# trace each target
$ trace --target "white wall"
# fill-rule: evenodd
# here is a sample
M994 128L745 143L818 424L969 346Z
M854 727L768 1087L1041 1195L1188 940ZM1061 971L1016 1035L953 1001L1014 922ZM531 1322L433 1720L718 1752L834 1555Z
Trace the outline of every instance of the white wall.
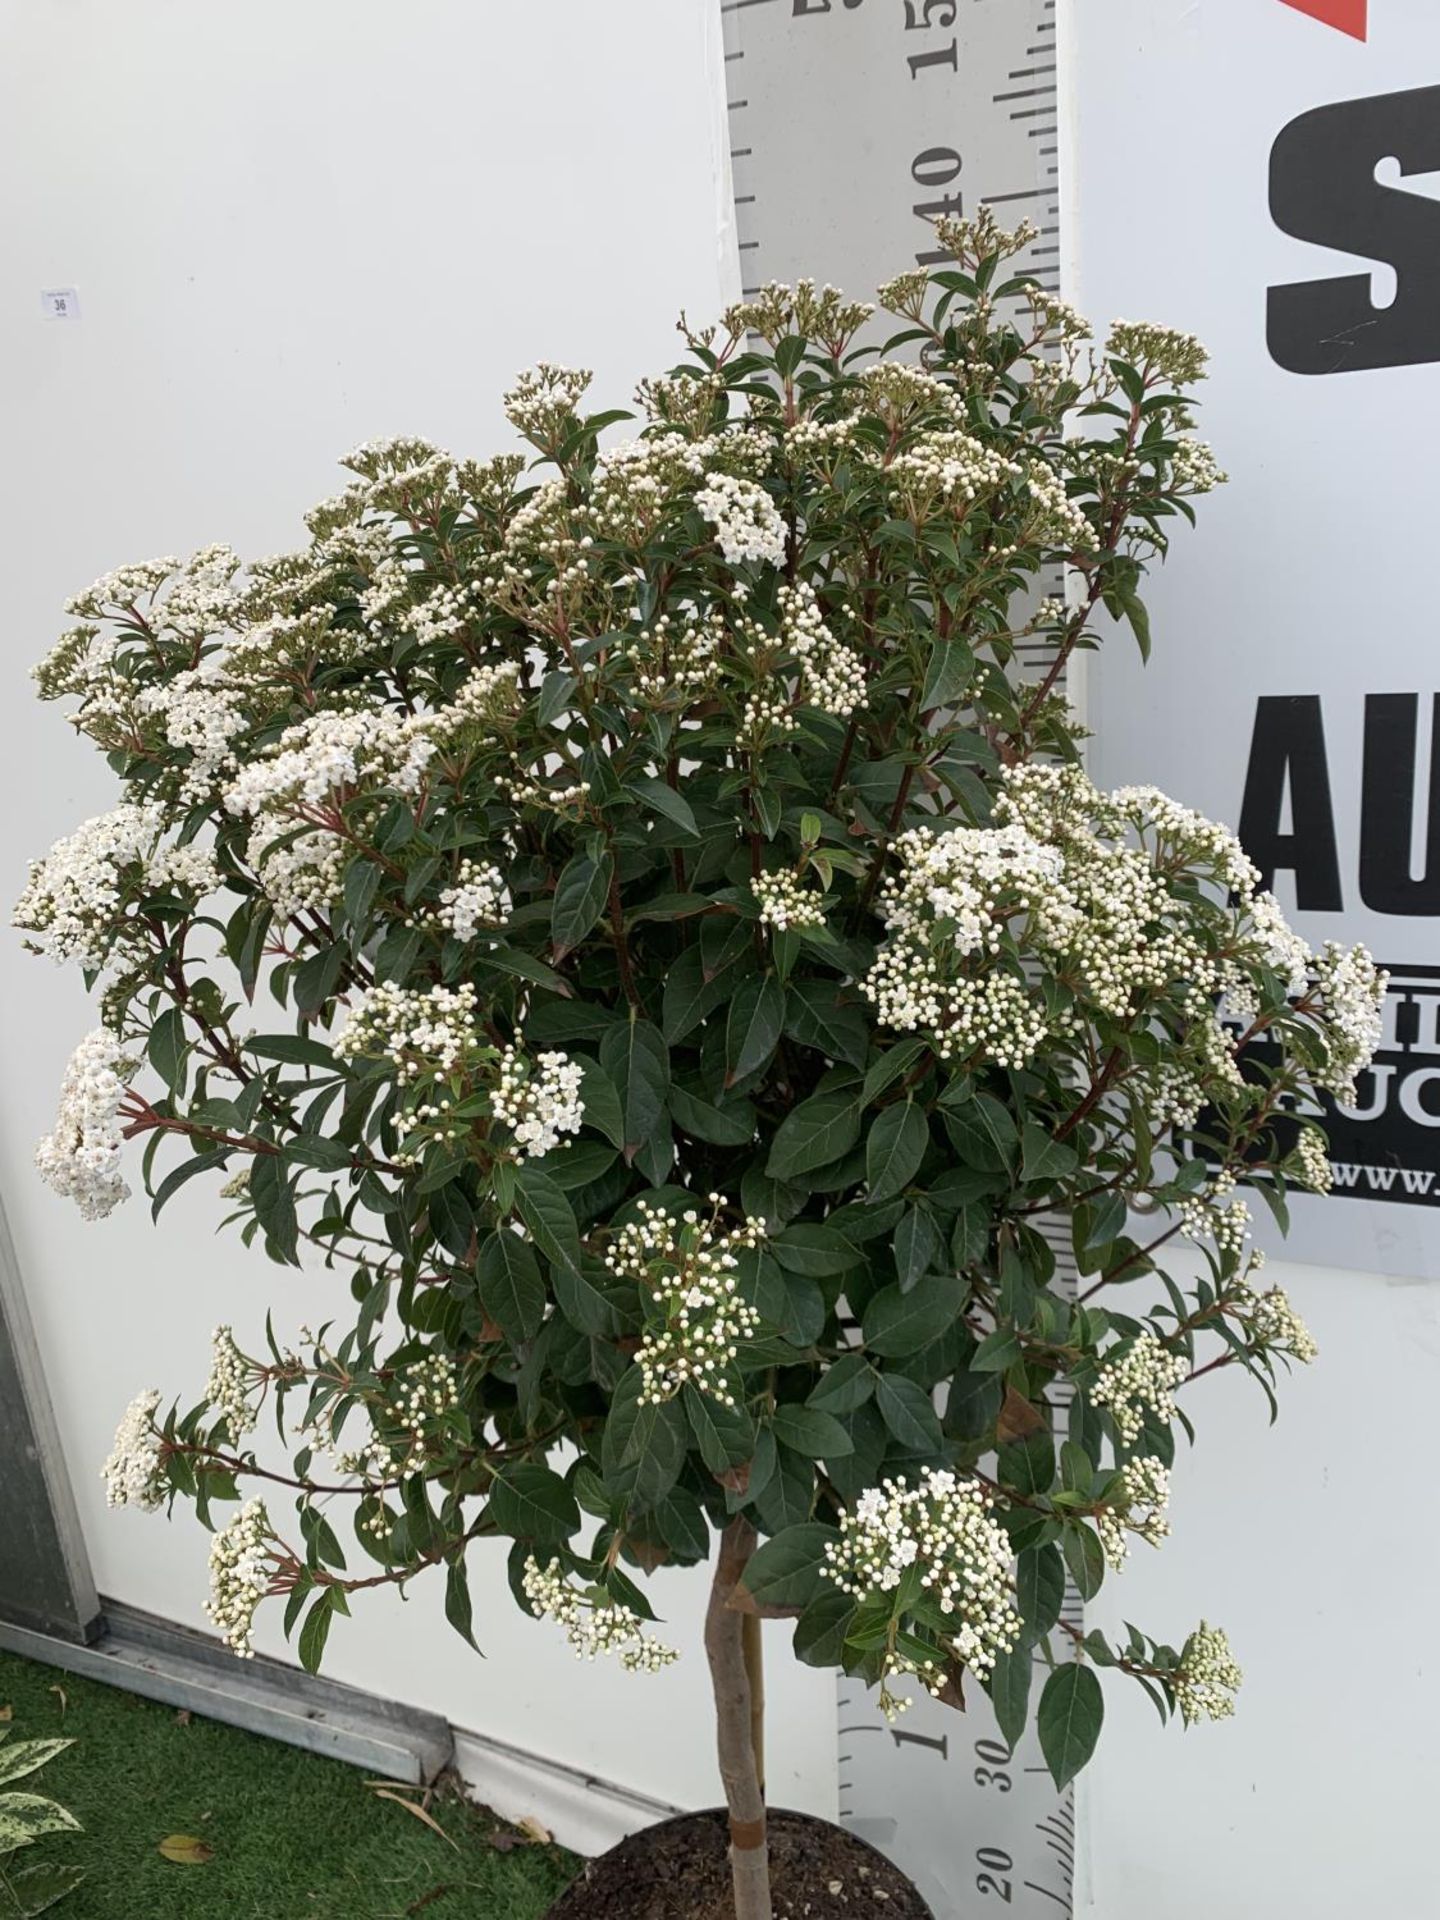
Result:
M1339 689L1326 720L1348 726L1362 690L1412 685L1406 649L1428 592L1425 545L1385 540L1384 529L1435 522L1433 466L1406 478L1401 421L1433 421L1440 366L1313 380L1280 373L1265 353L1265 287L1356 267L1354 262L1288 241L1267 213L1268 154L1279 128L1308 107L1440 81L1440 20L1432 0L1375 0L1364 44L1273 0L1068 0L1064 7L1072 163L1071 298L1101 326L1119 314L1194 330L1215 352L1198 422L1233 480L1201 506L1198 532L1179 526L1171 559L1149 584L1155 659L1143 670L1127 629L1090 669L1091 770L1103 785L1148 780L1219 818L1237 818L1256 693ZM1320 1340L1320 1360L1282 1384L1276 1427L1254 1386L1222 1375L1195 1389L1199 1444L1176 1464L1171 1540L1106 1585L1094 1618L1180 1638L1203 1616L1227 1629L1246 1676L1233 1722L1165 1730L1137 1689L1108 1683L1106 1733L1080 1788L1088 1911L1110 1920L1260 1920L1273 1914L1344 1920L1370 1912L1416 1917L1436 1910L1431 1848L1440 1676L1433 1651L1440 1555L1434 1524L1433 1422L1440 1389L1440 1283L1412 1278L1436 1232L1421 1209L1389 1209L1369 1226L1368 1256L1349 1254L1368 1228L1360 1202L1312 1200L1304 1226L1311 1245L1343 1266L1270 1265ZM1387 959L1436 959L1433 923L1354 926ZM1336 785L1345 876L1353 896L1353 796L1343 774ZM1353 1269L1383 1258L1399 1277ZM1314 941L1343 927L1304 925Z
M675 313L712 314L736 289L717 12L710 0L406 0L249 0L242 8L166 0L4 0L0 7L0 362L5 424L0 520L9 563L0 667L0 886L16 895L27 859L115 796L102 760L32 697L26 671L62 627L61 600L116 564L223 539L254 555L298 543L304 508L339 487L335 458L363 438L407 430L482 455L502 441L498 395L514 371L543 357L592 366L606 403L626 404L637 376L675 359ZM279 1328L322 1315L341 1282L280 1272L212 1233L211 1206L191 1187L153 1230L142 1201L91 1227L39 1185L28 1164L72 1044L93 1023L77 978L22 953L15 938L0 944L0 1187L18 1246L102 1593L200 1624L207 1539L193 1523L106 1512L97 1474L122 1406L143 1384L190 1395L204 1382L210 1327L223 1318L256 1343L272 1297ZM498 1565L474 1555L481 1662L450 1632L424 1579L407 1607L382 1598L332 1638L328 1671L666 1802L703 1805L716 1799L695 1577L661 1578L657 1596L686 1655L666 1676L634 1677L572 1663L554 1631L516 1613ZM792 1663L778 1638L770 1681L775 1798L829 1811L836 1791L833 1683ZM39 294L63 286L79 291L79 320L44 320ZM530 1786L474 1760L493 1790L522 1803ZM604 1833L574 1817L567 1830L580 1841Z

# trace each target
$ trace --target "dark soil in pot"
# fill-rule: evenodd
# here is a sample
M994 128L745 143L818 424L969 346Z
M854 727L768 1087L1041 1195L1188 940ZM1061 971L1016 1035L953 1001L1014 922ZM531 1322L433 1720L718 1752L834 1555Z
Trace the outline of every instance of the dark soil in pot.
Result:
M627 1838L609 1852L587 1863L579 1877L550 1909L544 1920L734 1920L726 1816L720 1809L676 1817ZM768 1816L772 1894L775 1920L934 1920L930 1911L908 1880L869 1844L833 1824L806 1815L772 1809Z

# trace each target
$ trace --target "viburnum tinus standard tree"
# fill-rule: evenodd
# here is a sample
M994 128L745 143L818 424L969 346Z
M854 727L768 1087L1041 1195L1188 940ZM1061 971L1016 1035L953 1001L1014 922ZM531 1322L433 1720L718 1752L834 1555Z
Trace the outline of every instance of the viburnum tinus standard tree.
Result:
M275 1596L310 1668L357 1590L442 1569L449 1620L469 1640L468 1557L503 1541L518 1604L559 1624L577 1652L648 1671L668 1663L639 1576L715 1558L708 1628L739 1914L769 1913L763 1796L751 1726L755 1616L793 1612L797 1656L877 1682L890 1712L903 1675L958 1705L968 1675L1017 1739L1036 1677L1038 1737L1059 1783L1085 1763L1101 1725L1100 1668L1135 1676L1164 1715L1227 1715L1239 1672L1218 1629L1112 1643L1059 1621L1064 1569L1090 1598L1136 1537L1159 1543L1181 1395L1206 1372L1240 1366L1264 1387L1314 1346L1282 1292L1259 1284L1241 1175L1283 1216L1286 1185L1326 1182L1316 1096L1347 1089L1375 1043L1383 984L1363 950L1308 952L1229 833L1149 788L1098 793L1083 774L1061 674L1103 613L1145 635L1143 568L1218 475L1186 399L1206 356L1189 336L1122 322L1098 348L1075 313L1005 266L1022 241L985 219L940 225L953 267L903 274L879 293L900 327L879 351L855 343L872 310L811 287L769 288L687 339L685 363L640 387L637 438L606 435L628 413L583 411L588 376L542 365L507 395L507 415L533 452L463 462L413 439L361 447L346 490L310 513L308 547L243 569L228 548L121 570L93 586L37 678L106 754L124 798L38 862L16 918L40 950L79 962L101 995L102 1023L74 1057L40 1170L96 1218L125 1196L120 1142L140 1138L155 1212L188 1180L211 1176L273 1262L336 1270L329 1323L273 1335L260 1304L239 1300L198 1403L133 1402L105 1472L116 1503L242 1503L213 1536L211 1616L242 1654L259 1603ZM1044 1222L1061 1220L1081 1274L1078 1302L1061 1297ZM252 1437L269 1399L290 1458ZM1054 562L1068 570L1065 601L1031 591Z

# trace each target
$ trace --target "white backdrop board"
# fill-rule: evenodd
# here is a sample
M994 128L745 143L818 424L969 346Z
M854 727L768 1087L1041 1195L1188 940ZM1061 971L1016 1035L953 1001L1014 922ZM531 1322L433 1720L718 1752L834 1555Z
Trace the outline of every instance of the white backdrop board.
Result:
M184 0L0 0L0 360L6 457L0 477L0 538L10 559L0 657L0 881L13 899L30 858L116 796L103 759L35 699L26 673L65 624L62 600L114 565L223 540L254 556L303 540L302 511L339 487L338 456L369 437L409 431L480 456L509 441L498 398L517 370L542 358L595 368L595 393L624 406L640 377L676 360L675 314L712 315L738 293L718 14L712 0L547 0L306 0L195 7ZM192 1396L205 1381L211 1327L227 1320L253 1352L273 1300L278 1331L324 1318L334 1279L283 1273L213 1230L221 1209L191 1187L155 1228L141 1199L94 1226L39 1184L30 1163L35 1139L51 1125L64 1060L95 1019L77 976L26 956L14 936L0 943L0 1180L101 1592L201 1627L208 1539L194 1521L106 1511L98 1474L121 1410L141 1387ZM519 1615L498 1554L473 1558L479 1660L444 1623L440 1587L422 1576L407 1606L386 1595L330 1640L327 1673L445 1715L461 1727L464 1770L507 1812L537 1811L575 1845L598 1845L671 1804L711 1804L717 1795L701 1634L705 1574L659 1576L655 1603L685 1657L657 1677L577 1665L557 1630ZM777 1798L822 1812L836 1806L832 1678L793 1661L776 1622L770 1764ZM42 293L78 295L61 318ZM258 1644L283 1652L275 1617Z
M1087 675L1092 771L1105 784L1144 780L1235 824L1243 813L1256 724L1323 725L1340 907L1314 905L1327 836L1315 828L1315 760L1286 775L1278 833L1276 892L1309 938L1364 938L1399 972L1440 962L1431 914L1382 910L1362 869L1366 697L1418 696L1418 778L1387 748L1371 771L1427 790L1432 701L1439 682L1427 568L1437 487L1427 449L1440 401L1440 362L1362 367L1388 337L1397 277L1409 304L1440 260L1440 240L1416 254L1369 200L1384 185L1419 232L1433 232L1439 155L1382 144L1365 160L1335 122L1304 122L1316 110L1440 84L1440 8L1425 0L1181 0L1065 0L1062 10L1075 270L1066 294L1095 319L1153 319L1197 332L1214 353L1200 427L1232 475L1150 584L1155 660L1143 669L1125 631ZM1432 1628L1440 1574L1433 1508L1433 1420L1440 1382L1440 1260L1428 1205L1339 1198L1297 1203L1290 1265L1271 1267L1318 1337L1320 1360L1283 1384L1278 1425L1247 1381L1226 1378L1195 1404L1199 1441L1177 1459L1170 1540L1107 1583L1089 1615L1106 1632L1130 1618L1157 1632L1185 1633L1201 1613L1227 1630L1246 1675L1233 1722L1163 1730L1140 1694L1109 1686L1105 1735L1080 1784L1086 1914L1101 1920L1259 1920L1433 1913L1434 1728L1440 1697ZM1350 276L1377 311L1322 321L1348 370L1300 373L1270 351L1270 289ZM1382 1084L1403 1118L1398 1087L1426 1096L1427 1057L1412 1001ZM1430 1128L1411 1119L1396 1163L1358 1132L1339 1160L1424 1173ZM1296 216L1291 158L1280 156L1282 226L1272 211L1272 152L1295 122L1300 183L1327 180L1319 214ZM1367 203L1366 226L1327 249L1315 237L1347 199L1333 172ZM1276 344L1287 359L1303 358L1315 309L1282 301ZM1407 875L1440 853L1424 804L1412 803ZM1274 844L1274 769L1261 754L1249 831L1259 841L1265 800ZM1371 724L1396 725L1408 713L1380 705ZM1440 355L1440 318L1417 329ZM1350 127L1375 124L1390 109L1370 107ZM1301 854L1310 902L1297 899Z
M1435 0L1369 0L1282 0L1084 0L1075 10L1079 278L1072 297L1096 317L1152 318L1196 332L1214 355L1200 423L1232 482L1200 505L1201 533L1178 532L1173 559L1152 581L1155 658L1147 670L1121 635L1092 672L1093 770L1104 785L1145 779L1233 825L1309 942L1363 940L1393 976L1383 1048L1354 1105L1329 1114L1335 1196L1295 1200L1292 1257L1411 1275L1440 1275L1440 760L1440 663L1430 570L1437 505L1432 435L1440 408L1440 28Z

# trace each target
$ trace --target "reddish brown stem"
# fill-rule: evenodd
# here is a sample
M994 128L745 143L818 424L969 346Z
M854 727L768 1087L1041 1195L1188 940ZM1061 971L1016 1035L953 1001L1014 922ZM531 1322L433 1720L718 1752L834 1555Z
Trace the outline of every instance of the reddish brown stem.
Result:
M736 1920L773 1920L769 1878L765 1804L756 1763L751 1687L745 1657L743 1615L729 1605L757 1540L752 1524L742 1513L733 1518L722 1534L707 1613L704 1639L715 1701L718 1761L729 1813L731 1861Z

